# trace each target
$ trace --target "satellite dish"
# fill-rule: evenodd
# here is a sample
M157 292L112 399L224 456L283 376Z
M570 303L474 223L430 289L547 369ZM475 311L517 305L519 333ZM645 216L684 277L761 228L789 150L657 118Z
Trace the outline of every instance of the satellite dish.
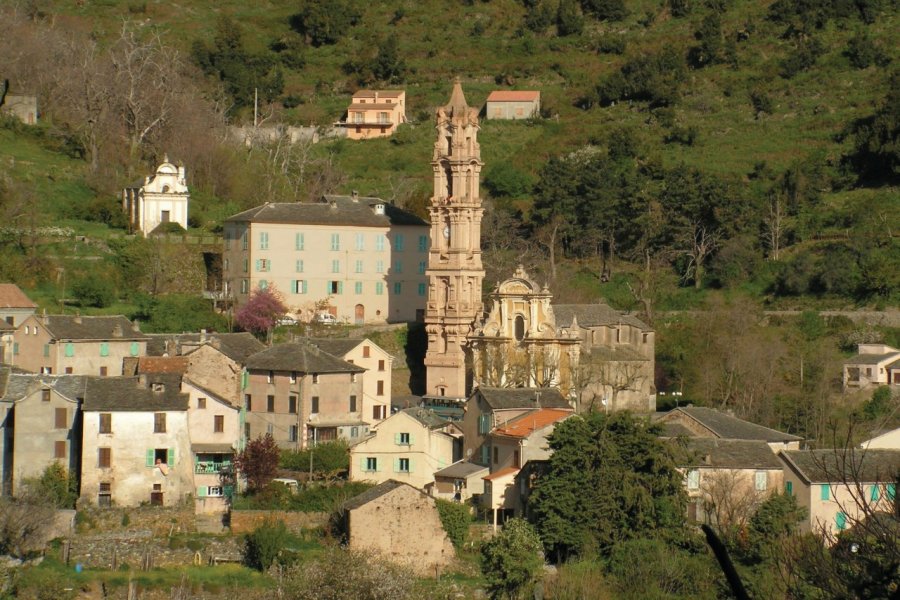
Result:
M466 452L466 456L467 458L471 456L473 452L473 450L472 448L468 448Z

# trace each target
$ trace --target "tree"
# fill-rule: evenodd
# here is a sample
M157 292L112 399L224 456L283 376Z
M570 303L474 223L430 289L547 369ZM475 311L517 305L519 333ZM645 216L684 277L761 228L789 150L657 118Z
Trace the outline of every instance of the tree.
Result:
M408 571L390 562L360 551L333 545L317 560L299 562L286 572L284 579L284 597L293 600L343 600L352 598L356 600L411 600L424 597L415 588L415 577Z
M676 536L683 528L686 497L673 448L659 439L660 427L628 413L590 413L572 417L558 424L547 440L552 453L547 472L536 480L529 508L529 520L535 524L549 553L558 560L594 550L605 556L617 543L628 539L662 534Z
M374 76L379 80L392 83L402 83L406 69L406 66L400 55L398 39L396 35L391 35L379 44L377 54L372 65L372 71Z
M487 581L491 598L508 598L512 600L525 597L537 580L543 565L543 558L541 540L534 529L527 521L520 519L511 519L505 523L500 533L482 545L481 552L481 568Z
M581 34L584 28L584 19L579 4L576 0L560 0L558 7L556 22L558 35L561 37Z
M68 472L58 461L48 465L38 478L24 480L31 496L48 499L58 509L70 509L75 507L75 503L78 498L78 479L73 474Z
M291 25L295 30L306 38L307 42L316 47L324 45L335 44L340 38L346 34L348 29L359 21L360 15L359 9L352 0L303 0L299 12L291 17Z
M78 300L80 305L84 306L102 308L108 306L114 302L116 298L116 290L113 282L108 279L99 277L92 275L83 275L77 279L72 283L71 290L74 297Z
M253 291L248 301L237 312L235 316L236 323L243 329L259 336L266 334L272 330L279 319L283 317L288 310L281 297L273 285L265 288L260 288Z
M235 456L235 467L247 482L250 493L258 493L276 476L279 463L280 450L272 435L267 433L264 437L262 436L248 442L245 448Z
M288 533L284 522L279 520L267 520L257 527L250 533L245 536L244 559L247 566L263 572L267 571L278 558L286 543Z
M23 558L33 551L40 550L47 531L53 522L56 508L51 498L45 495L39 490L31 490L26 488L25 493L14 498L7 496L0 498L0 553Z

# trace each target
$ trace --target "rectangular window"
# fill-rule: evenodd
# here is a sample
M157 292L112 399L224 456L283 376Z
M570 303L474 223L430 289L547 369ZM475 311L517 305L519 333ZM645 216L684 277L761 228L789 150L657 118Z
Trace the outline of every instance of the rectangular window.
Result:
M402 273L402 261L400 260L396 260L394 266L394 272L400 274L398 273Z
M258 282L258 286L260 290L264 290L268 288L268 284L267 280L263 279Z
M139 350L140 350L138 342L131 342L130 347L130 356L135 357L139 355Z
M98 448L98 468L110 468L111 464L111 448L106 447Z
M104 377L108 375L108 367L104 366L99 367L99 372L100 376L104 376Z
M847 528L847 515L842 512L838 512L835 518L835 522L837 530L842 531Z
M894 501L895 497L895 489L896 487L894 483L890 483L886 485L886 494L887 498L891 501Z
M363 345L363 358L369 358L371 354L371 347L367 345Z
M296 260L295 265L295 271L298 273L303 273L304 271L304 261L302 260Z
M295 250L300 251L304 250L305 243L304 238L304 233L295 233Z
M418 296L423 297L426 295L426 284L424 283L419 283L417 287L417 290Z
M785 489L786 495L791 496L793 495L793 485L791 481L787 481L786 483L785 481Z
M54 423L56 429L66 429L68 425L67 422L67 409L63 407L58 407L60 408L55 408L54 417Z
M378 420L384 419L386 411L386 406L382 405L373 406L373 419Z
M382 282L376 282L375 287L375 291L376 295L383 295L384 289L384 283Z
M111 413L99 413L99 433L104 434L112 434L111 425Z
M43 389L42 391L41 389L41 397L42 401L47 402L49 402L51 398L51 390L47 389Z
M492 446L493 452L493 464L496 464L495 465L499 463L499 448L496 446Z
M485 443L481 448L481 464L485 466L489 466L490 450L489 446Z
M478 416L478 433L482 435L489 433L490 429L490 415L484 414Z
M317 373L313 373L312 376L312 383L319 383L319 374Z
M109 343L107 342L101 342L100 345L100 355L101 357L105 357L109 356Z
M296 414L297 412L298 397L295 395L289 395L289 403L288 412L291 414Z
M246 230L241 233L242 250L248 250L249 240L248 236L248 232Z
M65 459L67 447L66 446L66 441L62 440L63 441L54 441L54 459Z
M154 433L166 433L166 413L154 413Z
M65 356L68 357L74 357L74 344L70 343L66 343L65 348Z
M418 264L418 274L425 274L427 265L426 266L426 261L420 261Z
M356 295L361 295L363 292L363 283L358 281L354 283L354 291Z
M331 236L331 242L330 246L332 251L340 251L340 234L334 232Z
M269 370L267 374L267 383L273 383L275 375L273 371Z
M364 470L368 472L373 472L377 471L377 457L365 457L365 463Z
M342 294L343 282L337 280L327 281L328 293L334 295L338 295Z
M267 395L267 412L272 413L276 412L275 411L275 396L273 395Z
M699 489L700 485L700 471L697 469L693 469L688 471L687 476L687 490L695 490Z
M317 414L319 411L319 397L317 396L312 396L311 399L311 414Z
M290 425L288 432L288 441L293 442L297 442L299 435L299 427L296 425Z
M831 499L831 488L829 484L822 484L820 487L820 500L827 501Z
M306 280L294 280L292 283L292 292L295 294L307 294L307 284Z
M383 260L377 260L376 263L376 273L384 273L384 264Z
M400 282L395 282L394 285L394 294L399 296L402 292L402 283Z
M268 259L256 259L256 272L269 272L271 269L271 261Z
M385 371L385 364L386 364L385 360L381 359L378 362L378 371Z
M363 261L361 260L356 260L355 263L355 273L363 273Z
M353 413L358 411L357 410L357 396L355 395L350 395L349 400L349 412Z
M252 410L252 398L251 394L245 394L245 408L248 412Z
M205 397L201 397L197 399L197 408L200 409L205 409L206 407L206 403L207 399Z
M376 395L380 396L384 395L384 381L380 380L376 382Z
M386 237L382 234L376 234L375 241L375 249L379 252L384 251Z
M407 446L411 444L411 434L407 432L397 433L397 438L396 443L399 445L407 445Z
M340 260L332 260L331 268L331 272L334 273L340 273Z
M214 415L214 433L224 433L224 416L220 415Z
M755 474L755 478L754 482L756 491L765 491L767 488L768 478L768 474L764 471L757 471Z
M226 231L224 235L224 248L225 250L229 250L231 249L232 233L233 232L227 231Z
M249 280L247 279L242 279L240 288L241 292L239 293L243 294L247 294L249 291Z
M365 247L364 240L364 234L358 232L355 237L356 243L355 247L357 251L364 251Z
M267 250L269 245L269 240L267 232L260 232L259 237L259 246L260 250Z
M403 234L397 233L394 237L394 251L400 252L404 250L405 243Z
M424 235L420 235L418 238L418 252L426 252L428 249L428 237Z
M410 468L410 458L399 458L398 461L398 466L397 471L403 473L409 473L411 469Z
M13 345L13 354L18 356L20 351L19 342L14 342Z
M99 484L98 505L100 507L111 507L111 483L105 482Z

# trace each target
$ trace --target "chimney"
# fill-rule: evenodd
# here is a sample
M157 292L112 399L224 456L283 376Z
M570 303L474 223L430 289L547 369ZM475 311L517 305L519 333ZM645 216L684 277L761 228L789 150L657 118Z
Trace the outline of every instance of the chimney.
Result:
M46 308L45 307L42 311L41 321L45 326L49 325L49 318L47 314Z
M74 318L74 322L77 324L82 324L82 317L81 319L80 311L76 311L75 317Z
M535 395L535 404L537 408L541 408L540 400L541 392L536 390Z
M112 336L116 338L121 338L123 335L123 331L121 326L118 322L114 326L112 333Z
M205 329L201 329L200 332L200 342L202 343L206 342L207 338L207 330Z
M379 202L379 203L374 204L373 209L375 214L378 215L384 215L385 213L385 206L384 204Z
M138 319L134 319L132 323L132 329L136 332L141 332L140 326L140 322Z
M359 199L359 194L357 190L352 190L351 194L352 202L357 203Z
M331 209L337 209L337 202L336 200L332 198L330 201L330 205Z

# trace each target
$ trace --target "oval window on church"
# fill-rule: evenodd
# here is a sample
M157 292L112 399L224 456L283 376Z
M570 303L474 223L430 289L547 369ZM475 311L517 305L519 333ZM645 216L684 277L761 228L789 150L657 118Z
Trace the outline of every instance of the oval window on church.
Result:
M519 315L515 317L514 326L514 333L516 341L522 341L525 336L525 321L523 316Z

